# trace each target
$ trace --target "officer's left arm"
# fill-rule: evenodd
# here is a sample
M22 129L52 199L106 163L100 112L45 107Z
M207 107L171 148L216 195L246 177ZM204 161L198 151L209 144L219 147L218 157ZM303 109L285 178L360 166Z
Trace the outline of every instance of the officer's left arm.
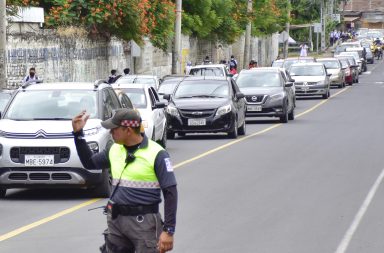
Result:
M157 156L155 162L155 171L161 188L163 193L164 199L164 226L171 227L175 228L176 224L177 201L178 197L177 186L176 179L174 174L173 169L169 155L164 149Z

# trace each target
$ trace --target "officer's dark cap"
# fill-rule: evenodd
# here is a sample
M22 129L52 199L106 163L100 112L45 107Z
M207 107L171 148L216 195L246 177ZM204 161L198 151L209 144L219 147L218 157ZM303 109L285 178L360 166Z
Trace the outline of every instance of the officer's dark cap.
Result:
M115 114L109 119L102 122L101 123L102 126L107 129L111 129L116 128L121 126L125 127L129 127L136 128L141 126L141 120L140 113L136 110L127 108L124 108L116 110Z

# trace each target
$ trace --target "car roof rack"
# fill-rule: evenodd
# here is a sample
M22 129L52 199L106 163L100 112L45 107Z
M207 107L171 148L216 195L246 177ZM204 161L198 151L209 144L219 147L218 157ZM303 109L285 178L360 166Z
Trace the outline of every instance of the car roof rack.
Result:
M99 79L94 82L94 87L95 89L98 88L99 85L105 83L103 84L108 84L108 82L104 79Z
M21 85L22 88L25 89L31 85L34 84L41 83L44 81L40 79L36 79L38 80L30 80Z

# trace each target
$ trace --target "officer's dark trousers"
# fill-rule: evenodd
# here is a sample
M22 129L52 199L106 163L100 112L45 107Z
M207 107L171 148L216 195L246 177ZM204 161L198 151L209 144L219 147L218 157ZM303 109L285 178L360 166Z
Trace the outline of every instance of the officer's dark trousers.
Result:
M107 235L107 253L158 253L157 245L162 229L162 221L159 213L151 213L149 214L134 216L125 216L119 215L114 219L107 215L108 230Z

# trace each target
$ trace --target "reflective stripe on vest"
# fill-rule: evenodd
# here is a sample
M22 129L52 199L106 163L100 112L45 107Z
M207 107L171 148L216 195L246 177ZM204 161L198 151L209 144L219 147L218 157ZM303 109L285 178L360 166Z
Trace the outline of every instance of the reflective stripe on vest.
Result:
M126 165L127 150L123 145L117 144L113 144L109 152L109 158L111 165L112 179L112 184L116 186L119 181L120 176L123 170L124 171L121 177L120 185L118 186L133 188L149 188L153 189L160 188L160 186L154 170L154 165L157 154L163 149L160 145L148 139L148 146L144 148L140 148L134 152L135 159L134 162L129 163L125 170L123 169Z

